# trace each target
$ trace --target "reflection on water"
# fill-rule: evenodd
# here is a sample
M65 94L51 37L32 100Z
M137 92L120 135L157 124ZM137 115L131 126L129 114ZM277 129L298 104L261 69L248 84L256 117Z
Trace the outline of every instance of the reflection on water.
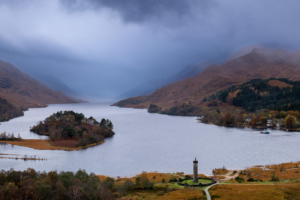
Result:
M13 167L17 170L23 170L29 167L34 168L39 171L62 170L76 171L81 168L91 172L113 176L130 176L144 171L179 172L192 173L192 162L196 156L199 161L199 173L211 174L212 169L224 166L228 168L237 169L260 164L268 164L295 161L300 161L300 133L271 130L269 136L250 129L227 128L197 123L196 117L169 116L157 114L150 114L144 109L138 109L111 107L107 104L95 103L86 103L82 104L73 104L51 105L46 108L29 109L24 116L0 124L0 132L20 133L22 138L31 139L48 138L29 132L30 127L57 111L64 110L71 110L84 113L87 117L92 116L99 120L106 117L113 122L116 134L111 138L106 139L106 143L90 148L76 151L36 150L24 147L8 145L0 145L0 152L9 154L32 155L48 159L48 162L26 162L19 160L0 159L0 169L8 170Z

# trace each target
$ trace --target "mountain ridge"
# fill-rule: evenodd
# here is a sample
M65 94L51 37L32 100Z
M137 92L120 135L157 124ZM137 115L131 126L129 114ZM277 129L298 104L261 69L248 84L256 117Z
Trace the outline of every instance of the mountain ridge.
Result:
M252 79L285 78L292 80L300 80L300 51L289 52L285 50L279 49L253 48L250 52L234 59L226 61L220 65L210 65L200 73L194 77L188 78L187 79L170 84L159 89L149 95L132 99L126 99L127 104L121 104L125 107L144 108L148 108L151 104L155 104L164 109L167 108L184 103L188 103L197 104L205 97L231 86L244 83ZM115 106L119 106L121 101L114 104ZM134 99L134 104L129 102Z
M39 107L44 107L48 104L63 103L77 103L79 102L67 96L60 91L56 91L44 84L24 73L20 70L11 64L7 62L0 60L0 97L5 99L13 105L18 108Z

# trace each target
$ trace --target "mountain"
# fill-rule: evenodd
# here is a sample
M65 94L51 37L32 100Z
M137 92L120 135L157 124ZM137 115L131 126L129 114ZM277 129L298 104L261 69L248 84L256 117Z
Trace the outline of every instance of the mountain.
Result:
M0 98L0 121L7 121L11 119L16 117L23 116L24 114L23 110L19 108L17 108L7 101L7 100Z
M58 90L71 97L77 98L76 97L80 96L80 95L63 82L55 77L50 75L40 74L38 76L34 76L34 78L43 83L54 90Z
M43 83L54 90L56 90L60 91L72 99L79 102L87 102L85 101L80 99L87 99L72 89L67 85L63 82L54 76L37 73L35 73L34 76L34 78Z
M67 96L59 91L55 91L49 87L38 81L32 78L28 75L22 72L18 69L9 63L0 60L0 97L6 100L10 103L15 107L24 109L30 107L42 107L47 104L66 103L77 103L78 101L74 99Z
M239 57L227 61L220 65L211 65L197 75L193 77L167 85L157 90L152 94L140 97L131 98L118 102L114 105L119 106L141 108L148 108L151 104L155 104L164 109L167 108L184 103L199 104L203 99L203 98L224 89L234 85L238 85L244 83L253 79L286 78L290 80L300 80L300 51L290 52L280 49L274 50L263 48L254 48L248 53Z
M193 77L195 76L201 72L210 65L212 64L208 62L203 62L197 65L189 65L182 70L181 71L170 78L163 82L154 89L148 94L150 94L156 90L162 87L173 83L179 81L185 80L186 78Z
M158 80L152 80L139 85L138 86L119 96L114 99L119 99L131 97L138 96L148 95L152 93L156 90L162 87L173 83L179 81L181 81L187 78L195 76L201 72L207 67L211 64L208 62L204 62L197 65L189 65L184 68L176 74L162 82Z
M229 61L245 55L249 53L255 48L264 48L264 45L260 44L256 44L254 45L250 45L240 49L233 54L227 61Z
M118 100L130 97L138 96L143 95L147 95L155 91L155 89L153 90L154 87L156 87L158 80L151 80L144 83L140 84L132 89L114 98Z

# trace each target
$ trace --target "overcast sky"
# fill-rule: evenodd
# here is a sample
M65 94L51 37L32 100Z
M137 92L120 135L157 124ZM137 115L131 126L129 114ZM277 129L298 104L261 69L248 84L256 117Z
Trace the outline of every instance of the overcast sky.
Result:
M9 62L30 75L45 74L53 75L80 93L91 96L116 96L129 90L139 84L152 80L162 80L176 73L189 64L210 60L218 62L226 58L239 48L253 44L269 43L282 45L295 49L300 49L300 14L299 10L300 1L296 0L250 0L246 1L238 0L110 0L0 0L0 59Z

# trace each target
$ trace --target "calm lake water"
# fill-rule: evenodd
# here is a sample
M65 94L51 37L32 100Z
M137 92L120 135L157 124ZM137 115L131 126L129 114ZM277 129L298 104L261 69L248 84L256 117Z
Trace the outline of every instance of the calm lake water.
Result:
M82 113L87 117L92 116L99 121L103 118L108 118L113 122L115 134L112 138L106 139L105 143L88 149L75 151L62 151L36 150L24 147L9 145L0 145L0 152L8 154L19 154L47 158L47 161L31 161L0 159L0 169L7 169L23 170L30 167L40 171L61 170L68 171L76 171L80 168L90 172L112 176L131 176L145 171L152 172L179 172L192 173L192 162L196 156L199 161L199 173L210 175L213 168L225 167L231 169L240 169L260 164L269 164L294 161L300 161L300 133L287 132L270 130L270 135L261 134L257 131L246 129L227 128L197 123L196 117L189 117L171 116L148 113L146 109L138 109L113 107L106 103L85 103L81 104L70 104L50 105L46 108L35 108L25 112L25 116L1 123L0 130L16 134L20 133L22 138L30 139L47 138L30 132L29 129L39 121L44 119L55 112L63 110L71 110Z

